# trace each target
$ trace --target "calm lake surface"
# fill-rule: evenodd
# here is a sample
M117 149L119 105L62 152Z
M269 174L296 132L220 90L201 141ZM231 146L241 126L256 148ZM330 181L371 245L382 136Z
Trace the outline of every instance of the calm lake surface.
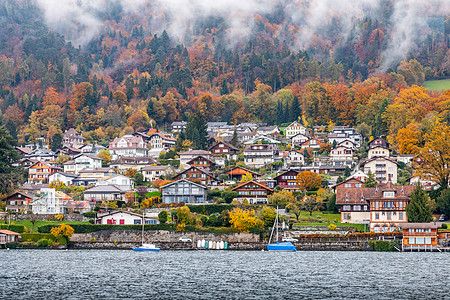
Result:
M386 253L364 252L304 252L290 253L203 251L169 251L157 253L147 252L87 250L72 251L22 250L0 250L0 299L208 299L394 299L450 299L450 253Z

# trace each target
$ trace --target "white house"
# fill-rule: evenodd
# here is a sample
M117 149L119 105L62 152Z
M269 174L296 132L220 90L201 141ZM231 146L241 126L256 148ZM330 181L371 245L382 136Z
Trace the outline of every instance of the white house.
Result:
M404 155L398 154L397 157L397 162L401 162L409 166L411 166L411 164L414 158L414 155L407 155L409 154Z
M309 140L309 137L301 133L298 133L298 134L291 137L291 144L294 145L300 145L305 142Z
M375 146L377 147L370 148L368 151L368 158L370 159L376 157L388 157L390 156L389 151L390 150L386 148L381 146Z
M275 160L275 156L277 152L274 145L270 144L257 144L253 145L246 145L243 152L244 158L244 163L248 166L252 167L257 168L261 167L267 164L273 163Z
M84 191L84 199L90 201L94 201L100 203L106 200L111 201L126 201L125 197L126 191L125 191L114 185L99 185Z
M297 167L301 166L305 164L304 156L302 153L302 151L296 150L290 150L287 157L287 164L292 167Z
M348 148L344 146L337 146L336 148L331 150L330 155L329 155L332 160L337 160L341 161L346 160L353 160L354 152L355 151L351 148Z
M41 189L42 196L29 202L33 214L63 214L67 213L67 203L70 199L70 197L62 192L54 190L53 188Z
M131 212L119 210L115 210L117 211L112 211L101 214L98 214L96 220L96 224L124 225L141 225L144 218L146 224L159 224L159 220L156 218L147 216L143 216L139 214Z
M153 182L154 180L159 179L163 176L165 177L168 176L172 176L175 172L174 168L171 166L147 166L143 168L142 169L142 173L144 177L144 180L147 181Z
M66 147L77 147L77 148L83 145L83 142L85 138L73 128L68 129L70 130L66 130L63 136L63 146Z
M337 144L337 146L342 146L353 149L353 150L357 150L355 149L359 146L356 143L348 139L346 139Z
M99 179L96 184L96 186L113 185L118 186L121 190L125 191L129 191L133 189L134 187L134 181L133 179L126 176L120 175L118 174L113 176Z
M112 159L115 160L119 157L123 156L134 157L144 157L148 156L148 149L146 144L141 136L126 135L119 138L115 138L109 145L109 150L112 156Z
M286 138L290 138L289 139L299 134L305 136L309 135L309 130L304 126L298 122L296 121L295 121L285 128L285 134Z
M361 168L365 174L368 174L369 170L373 173L378 181L384 183L391 182L396 185L397 181L397 170L398 166L396 161L390 158L386 157L374 157L370 159L360 161Z
M55 181L59 181L63 183L63 184L67 186L73 184L73 179L77 178L78 176L74 174L67 173L61 172L57 172L50 175L49 176L49 183L51 183Z
M94 155L88 154L84 154L84 153L78 155L74 157L74 159L67 162L63 164L65 173L79 174L80 171L84 169L99 168L103 167L102 166L102 159Z

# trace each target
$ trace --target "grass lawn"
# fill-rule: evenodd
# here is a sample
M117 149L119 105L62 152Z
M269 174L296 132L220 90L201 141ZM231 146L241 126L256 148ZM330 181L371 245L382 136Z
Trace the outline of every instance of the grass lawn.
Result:
M307 227L314 226L329 226L330 224L334 224L339 227L353 227L362 232L370 230L366 224L366 229L364 228L364 224L340 223L341 218L341 214L335 214L319 211L312 213L312 216L310 216L309 212L303 211L302 212L299 218L299 222L295 223L294 222L294 226L303 226ZM292 217L295 218L295 216Z
M442 80L437 80L425 81L423 85L426 88L432 91L439 91L446 90L450 89L450 79L446 79Z
M91 224L88 222L69 222L61 221L63 222L55 221L36 221L34 225L34 227L32 224L30 220L16 220L16 221L12 221L12 223L14 222L15 225L22 225L24 226L33 233L37 233L38 231L38 227L40 226L53 224L58 225L62 223L70 225L71 224ZM4 222L0 222L0 224L5 224Z

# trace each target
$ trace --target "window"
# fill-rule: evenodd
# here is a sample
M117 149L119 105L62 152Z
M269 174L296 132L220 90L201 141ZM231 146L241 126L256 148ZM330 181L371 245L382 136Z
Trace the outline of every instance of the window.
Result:
M379 213L377 213L379 212L375 213L375 220L379 220Z
M134 224L136 225L140 225L141 223L141 219L134 219Z
M119 222L120 225L124 225L125 224L125 220L124 219L120 219Z
M403 220L403 212L399 212L399 220Z
M395 196L395 193L393 192L384 192L384 197L387 198L391 198Z
M425 229L425 233L426 232L430 233L431 231L431 229Z
M359 205L354 205L353 210L356 211L360 211L361 210L361 206Z
M391 220L391 212L388 212L387 215L387 220Z
M403 208L403 203L401 200L399 203L399 208Z
M379 208L379 203L377 200L375 203L375 208Z
M377 226L374 226L374 232L377 233L381 232L381 230L379 229L381 229L379 225L375 225Z
M416 237L415 240L416 240L416 244L421 245L425 244L425 240L424 237Z
M425 244L430 245L431 245L431 237L426 237L425 240Z
M415 238L411 237L410 237L408 242L410 246L411 245L414 245L415 243Z
M409 231L409 233L414 233L414 229L410 228Z

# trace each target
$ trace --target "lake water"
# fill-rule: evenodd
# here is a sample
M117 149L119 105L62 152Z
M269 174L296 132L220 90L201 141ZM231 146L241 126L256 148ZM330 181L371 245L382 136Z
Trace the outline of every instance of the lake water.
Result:
M200 251L168 251L156 253L148 252L87 250L72 251L32 250L0 250L0 299L208 299L378 299L450 299L450 253L387 253L365 252L303 252L291 253Z

